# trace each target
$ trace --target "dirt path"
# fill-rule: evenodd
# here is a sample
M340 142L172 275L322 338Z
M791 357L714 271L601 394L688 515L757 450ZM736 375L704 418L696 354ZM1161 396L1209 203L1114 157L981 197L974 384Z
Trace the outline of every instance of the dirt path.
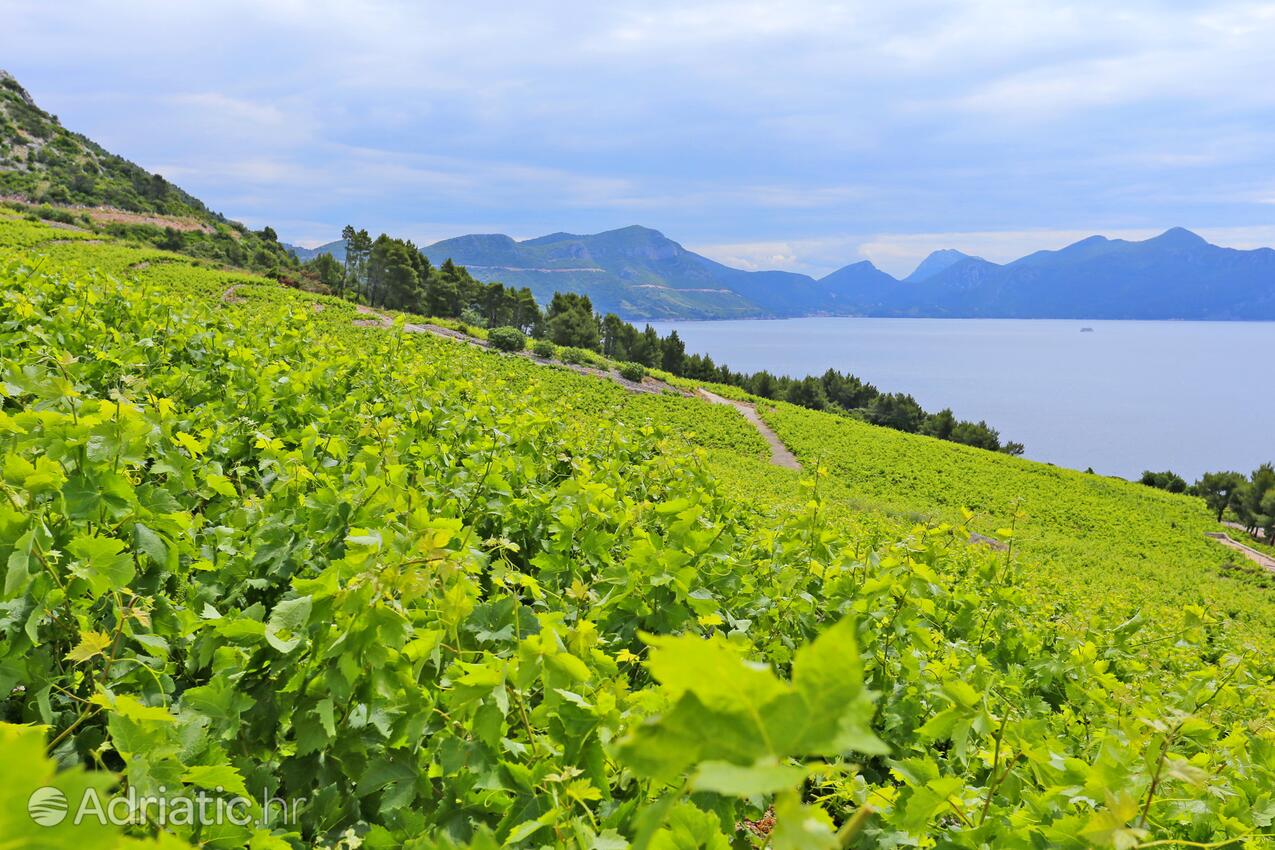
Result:
M368 316L369 318L361 320L355 320L354 325L361 327L387 327L392 326L392 320L387 316L363 305L356 305L356 311L359 315Z
M1275 574L1275 559L1257 550L1243 544L1220 532L1206 533L1206 536L1215 540L1220 544L1239 552L1250 560Z
M483 348L490 348L489 343L485 340L470 336L452 329L430 323L408 323L403 327L407 332L422 333L427 333L471 344Z
M975 532L971 532L968 538L968 543L973 544L984 545L996 551L1007 551L1009 547L1007 544L995 538Z
M695 390L700 396L713 403L733 406L756 428L770 446L771 452L771 464L790 469L801 469L801 465L794 454L785 446L778 436L761 418L757 412L754 405L725 398L702 388Z

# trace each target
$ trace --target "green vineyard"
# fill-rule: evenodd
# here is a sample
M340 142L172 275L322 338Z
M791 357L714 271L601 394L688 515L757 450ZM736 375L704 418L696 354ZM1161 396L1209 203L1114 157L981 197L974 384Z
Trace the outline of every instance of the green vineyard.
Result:
M1269 577L1203 537L1216 526L1200 501L780 404L759 411L803 463L801 472L770 467L767 443L735 409L676 392L634 393L617 381L363 318L350 303L164 252L11 217L0 219L0 566L1 848L524 848L681 849L1275 847L1275 611ZM120 803L126 822L95 816L88 798ZM205 802L226 818L179 817ZM63 813L44 800L53 786L67 802Z

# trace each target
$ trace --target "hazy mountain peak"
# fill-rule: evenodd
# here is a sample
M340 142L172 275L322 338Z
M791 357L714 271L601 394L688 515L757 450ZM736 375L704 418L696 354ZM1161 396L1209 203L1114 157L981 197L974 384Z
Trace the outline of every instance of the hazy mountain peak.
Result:
M918 282L929 278L966 259L980 259L955 249L940 249L932 252L921 262L913 272L903 279L908 282Z
M501 245L514 244L514 240L506 234L493 233L491 234L472 234L456 237L456 239L465 239Z
M858 288L868 283L875 286L884 286L888 289L893 289L898 283L897 279L876 267L870 260L865 259L851 263L840 268L819 279L818 283L825 286L842 287L849 286Z
M1174 247L1193 247L1210 244L1203 237L1183 227L1172 227L1161 234L1147 241Z
M663 233L658 230L641 225L634 224L604 232L598 235L618 234L633 235L641 235L651 237L666 238Z
M517 244L526 245L546 244L583 238L579 235L561 231L559 231L536 237L520 240Z

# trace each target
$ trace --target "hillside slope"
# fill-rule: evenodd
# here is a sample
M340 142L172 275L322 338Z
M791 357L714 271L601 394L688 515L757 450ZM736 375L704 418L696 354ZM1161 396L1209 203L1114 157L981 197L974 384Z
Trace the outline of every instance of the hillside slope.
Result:
M1233 555L1205 536L1219 528L1201 499L1168 493L1130 482L945 443L931 438L889 431L849 419L829 417L789 404L769 402L759 405L760 414L805 463L821 462L830 470L833 483L850 501L898 513L957 523L965 521L961 509L974 511L973 527L991 536L1012 525L1014 548L1027 562L1032 581L1082 617L1097 614L1122 621L1170 601L1230 612L1233 626L1250 638L1265 641L1273 634L1267 618L1275 611L1275 577Z
M262 271L291 267L296 262L268 229L258 233L209 209L205 204L160 176L108 151L89 138L64 128L57 118L42 109L12 75L0 69L0 200L28 211L31 215L129 238L227 264Z
M0 194L20 196L36 203L67 204L86 206L108 206L132 212L150 212L175 216L188 216L206 220L219 219L201 202L163 178L107 151L86 136L65 129L55 117L42 110L11 74L0 69Z
M984 847L1132 848L1139 843L1265 846L1275 781L1275 732L1270 723L1275 615L1270 589L1200 537L1208 514L1186 498L781 406L763 412L810 472L774 468L759 456L757 435L732 408L681 396L632 395L616 383L378 322L364 328L353 305L165 253L0 215L0 453L0 556L7 568L0 599L0 765L21 784L41 746L11 748L13 735L49 733L53 755L109 783L178 796L212 784L296 800L295 819L219 829L216 847L329 847L351 837L370 847L489 848ZM1014 542L1012 552L966 545L971 528ZM97 834L57 834L83 850L120 846ZM178 821L168 842L209 843L210 834ZM23 784L7 822L31 830Z
M470 235L435 243L421 249L436 262L448 258L469 268L477 278L530 287L539 301L546 304L556 290L587 293L598 310L638 318L732 318L769 314L796 315L813 304L813 281L804 276L778 272L747 272L729 268L689 251L657 231L637 225L592 235L554 234L518 242L504 235Z

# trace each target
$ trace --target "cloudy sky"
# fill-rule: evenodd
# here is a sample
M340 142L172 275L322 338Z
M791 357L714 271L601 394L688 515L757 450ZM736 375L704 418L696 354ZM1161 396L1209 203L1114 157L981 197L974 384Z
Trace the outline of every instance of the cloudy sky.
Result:
M734 265L822 273L863 258L903 274L932 249L951 246L1000 261L1095 233L1140 238L1178 224L1236 248L1275 243L1275 2L980 2L973 0L837 3L597 2L295 2L222 0L214 4L0 0L0 62L65 124L178 183L222 212L303 245L329 241L346 222L428 242L468 232L504 232L521 239L552 231L591 232L636 223L654 227L689 247Z

